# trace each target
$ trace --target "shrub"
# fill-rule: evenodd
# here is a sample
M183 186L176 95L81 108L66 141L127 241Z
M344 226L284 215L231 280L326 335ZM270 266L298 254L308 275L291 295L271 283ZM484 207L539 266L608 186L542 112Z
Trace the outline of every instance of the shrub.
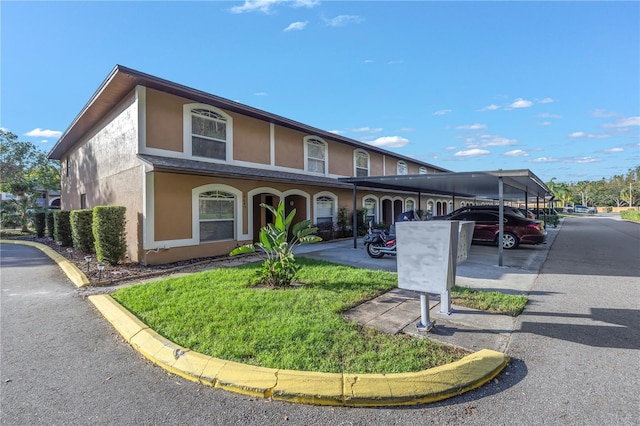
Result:
M93 210L74 210L70 212L70 220L72 233L73 245L75 248L84 253L94 253L94 240L92 226Z
M61 243L62 246L68 247L73 245L70 221L70 211L61 210L54 212L54 237L55 241Z
M125 216L126 212L126 208L121 206L98 206L93 209L93 222L92 227L95 244L95 249L98 261L115 265L124 259L126 252L126 235L125 228L126 220Z
M36 233L37 237L40 238L44 237L45 233L46 221L46 213L44 212L36 212L34 216L34 218Z
M619 212L622 219L630 220L631 221L640 222L640 211L636 210L627 210Z
M46 213L46 222L47 236L51 238L55 237L54 236L54 215L52 211L50 211Z
M322 239L314 234L318 229L311 226L311 220L304 220L293 225L291 233L293 237L288 241L289 230L296 212L295 208L286 217L284 204L281 200L276 210L272 205L261 203L261 207L268 209L273 215L275 223L269 224L261 229L259 234L260 242L239 247L230 252L230 256L247 253L258 253L264 260L260 273L259 282L274 287L289 286L301 267L295 261L294 250L298 245L321 241ZM256 251L255 246L261 247L265 254Z

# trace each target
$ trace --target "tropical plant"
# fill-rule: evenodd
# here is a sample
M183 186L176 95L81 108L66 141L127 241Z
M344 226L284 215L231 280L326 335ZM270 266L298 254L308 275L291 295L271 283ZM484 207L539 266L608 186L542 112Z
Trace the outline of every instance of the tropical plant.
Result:
M286 216L284 203L280 200L277 209L270 205L263 203L259 205L268 210L273 216L275 221L262 228L259 234L259 242L238 247L230 252L230 256L249 253L257 253L264 261L260 271L258 282L273 287L282 287L290 285L300 268L295 258L294 250L299 245L321 241L323 239L315 235L317 229L310 220L304 220L291 226L296 213L295 208ZM257 250L256 247L260 248L262 252Z

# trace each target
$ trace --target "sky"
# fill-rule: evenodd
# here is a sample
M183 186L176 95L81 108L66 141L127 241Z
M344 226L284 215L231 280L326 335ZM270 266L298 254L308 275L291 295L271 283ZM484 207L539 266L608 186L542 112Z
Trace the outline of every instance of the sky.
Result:
M48 152L117 64L241 103L456 172L506 169L530 169L544 181L571 182L606 179L640 166L640 2L541 1L537 2L336 1L292 0L157 2L146 1L42 2L0 1L0 126Z

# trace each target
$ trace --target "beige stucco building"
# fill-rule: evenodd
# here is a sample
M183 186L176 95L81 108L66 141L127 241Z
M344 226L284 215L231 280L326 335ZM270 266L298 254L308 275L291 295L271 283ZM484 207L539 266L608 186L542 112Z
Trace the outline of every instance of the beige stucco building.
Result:
M337 181L339 177L437 173L447 170L225 99L117 65L56 144L49 156L61 162L61 208L67 210L94 207L100 205L121 205L127 208L127 239L129 260L150 264L166 263L186 259L226 254L238 245L254 241L260 228L270 220L260 203L275 205L282 199L289 210L295 208L298 220L309 219L316 223L336 222L338 209L345 206L351 213L353 206L352 185ZM369 220L391 224L399 212L420 208L439 214L452 210L450 199L422 194L359 189L356 196L358 206L366 207Z

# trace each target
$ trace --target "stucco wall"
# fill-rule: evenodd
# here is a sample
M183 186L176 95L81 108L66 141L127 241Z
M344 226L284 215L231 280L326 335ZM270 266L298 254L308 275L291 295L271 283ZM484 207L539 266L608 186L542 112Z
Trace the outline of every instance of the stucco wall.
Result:
M61 160L61 209L66 210L81 209L81 194L86 194L86 208L105 205L119 205L127 207L127 253L131 260L138 261L139 214L142 210L142 165L136 157L138 134L137 118L138 114L138 105L133 92L128 97L118 104L102 121L83 137L73 149Z

